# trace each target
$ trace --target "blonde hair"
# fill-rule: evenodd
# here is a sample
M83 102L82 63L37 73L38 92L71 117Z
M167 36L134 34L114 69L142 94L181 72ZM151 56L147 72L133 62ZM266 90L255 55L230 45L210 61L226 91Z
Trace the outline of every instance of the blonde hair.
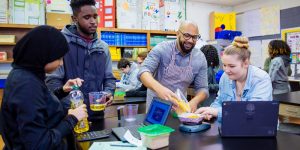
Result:
M249 42L247 37L238 36L236 37L235 37L233 42L232 43L232 44L225 48L224 54L227 55L232 55L236 54L238 55L240 60L244 61L248 59L250 59L251 53L249 49L248 50L249 46Z
M139 51L138 53L138 57L139 57L143 60L147 57L148 53L147 51Z

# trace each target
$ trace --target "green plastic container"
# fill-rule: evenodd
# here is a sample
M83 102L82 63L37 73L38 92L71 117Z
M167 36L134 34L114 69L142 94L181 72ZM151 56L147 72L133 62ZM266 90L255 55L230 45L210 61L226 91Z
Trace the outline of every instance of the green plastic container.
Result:
M169 144L169 136L171 132L175 131L175 130L167 126L162 125L158 124L152 124L154 125L150 125L138 128L138 131L141 135L141 137L143 145L151 149L156 149L168 146Z

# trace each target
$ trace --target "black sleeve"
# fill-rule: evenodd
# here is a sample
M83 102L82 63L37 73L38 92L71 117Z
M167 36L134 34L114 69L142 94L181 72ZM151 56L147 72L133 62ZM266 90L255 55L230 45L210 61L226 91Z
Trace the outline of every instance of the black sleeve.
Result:
M56 149L61 146L64 137L73 132L74 127L78 121L75 117L71 115L67 115L66 117L58 117L57 123L55 127L50 128L48 124L48 117L46 112L52 109L59 109L57 108L49 108L49 101L47 101L48 96L46 90L39 83L32 81L25 81L17 85L12 93L11 106L13 111L16 116L16 121L18 125L18 131L21 141L25 147L25 149L45 149L45 147L48 149Z
M53 92L55 96L57 96L58 99L61 99L67 96L68 96L69 92L65 92L63 91L63 87L58 87L60 88L55 89Z

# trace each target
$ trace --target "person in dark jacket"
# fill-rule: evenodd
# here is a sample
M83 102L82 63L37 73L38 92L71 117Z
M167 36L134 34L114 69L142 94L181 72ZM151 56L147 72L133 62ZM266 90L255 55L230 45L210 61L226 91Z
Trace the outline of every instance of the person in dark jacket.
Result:
M217 49L214 46L210 45L204 45L200 50L202 51L205 56L207 63L207 70L208 84L209 94L210 92L208 99L203 102L203 106L210 106L211 103L215 100L216 96L217 93L219 89L219 85L216 79L216 75L219 70L219 57Z
M87 106L89 118L87 118L91 121L102 119L104 115L104 111L92 111L89 106L89 102L88 95L89 92L95 92L104 91L109 93L108 99L106 105L110 105L112 101L115 88L115 79L112 72L112 63L110 54L108 46L103 40L98 39L96 31L98 24L97 18L98 18L97 10L95 6L95 0L72 0L70 4L73 11L73 14L72 18L75 25L68 25L61 31L65 36L69 45L70 50L64 57L64 65L59 68L54 72L47 77L46 82L47 86L53 91L61 86L65 82L69 79L80 78L84 80L82 87L80 89L84 95L84 102ZM66 105L69 106L70 104L68 99L66 99Z
M58 98L66 96L71 89L73 85L81 86L82 80L78 79L69 80L65 85L57 89L54 94L49 91L44 81L45 77L45 73L49 73L55 70L62 62L62 58L68 51L68 45L63 35L58 30L53 27L47 26L40 26L33 29L18 42L13 50L13 58L12 69L7 78L5 87L3 100L1 106L1 123L3 127L3 131L2 136L5 143L5 150L34 149L75 149L73 130L77 122L87 117L86 104L74 109L65 110Z

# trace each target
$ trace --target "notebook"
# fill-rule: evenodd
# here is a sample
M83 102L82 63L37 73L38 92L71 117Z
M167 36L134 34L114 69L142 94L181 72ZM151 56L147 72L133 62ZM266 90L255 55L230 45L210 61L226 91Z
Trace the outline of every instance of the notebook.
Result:
M277 132L278 117L279 107L279 101L226 101L222 103L222 117L221 130L219 127L220 135L223 137L272 137L276 136Z
M154 97L151 103L145 118L142 124L138 125L130 126L126 127L122 127L112 128L112 131L117 137L119 139L122 141L126 141L127 140L123 137L126 131L129 130L130 130L131 133L135 138L140 139L140 136L137 130L139 127L152 124L159 124L163 125L166 123L168 116L169 113L172 106L172 103L168 101L159 99L160 98Z

